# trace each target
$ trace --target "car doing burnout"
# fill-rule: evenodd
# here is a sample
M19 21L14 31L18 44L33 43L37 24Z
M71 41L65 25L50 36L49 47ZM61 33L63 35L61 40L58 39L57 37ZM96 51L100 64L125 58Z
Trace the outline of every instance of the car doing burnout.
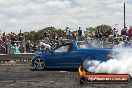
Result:
M108 61L106 60L110 59L111 49L101 48L94 48L89 42L83 41L78 41L74 42L67 42L57 48L53 50L43 51L45 52L37 53L32 59L32 65L35 69L39 70L42 69L40 70L47 68L54 68L69 69L73 69L77 68L81 65L85 67L84 64L84 63L86 64L90 61L94 60L103 61Z

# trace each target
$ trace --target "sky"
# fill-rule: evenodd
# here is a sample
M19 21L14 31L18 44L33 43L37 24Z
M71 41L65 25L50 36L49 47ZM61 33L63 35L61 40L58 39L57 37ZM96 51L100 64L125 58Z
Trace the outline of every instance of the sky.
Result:
M126 26L129 28L130 25L132 25L132 8L131 10L132 4L132 0L0 0L0 29L2 32L6 32L8 33L12 31L18 33L21 28L22 32L31 31L37 31L43 28L52 26L58 28L56 29L62 28L60 29L65 29L67 26L73 30L78 30L78 27L81 27L83 31L85 31L87 27L96 27L97 25L106 24L111 26L112 27L116 27L116 28L120 30L122 27L123 29L123 4L125 1L126 5ZM117 25L115 26L115 24L119 24Z

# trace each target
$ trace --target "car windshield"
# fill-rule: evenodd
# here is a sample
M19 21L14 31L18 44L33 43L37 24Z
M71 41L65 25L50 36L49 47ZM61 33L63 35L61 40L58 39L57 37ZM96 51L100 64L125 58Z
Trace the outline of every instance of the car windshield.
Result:
M77 43L78 47L79 48L93 48L93 46L88 42L79 42Z
M55 48L55 52L67 52L69 48L69 45L64 45L66 46L62 46L56 49Z

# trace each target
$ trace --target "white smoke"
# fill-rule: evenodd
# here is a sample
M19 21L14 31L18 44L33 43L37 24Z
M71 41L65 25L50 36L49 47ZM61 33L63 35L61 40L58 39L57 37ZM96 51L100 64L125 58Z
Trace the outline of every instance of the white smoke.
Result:
M116 74L128 74L132 75L132 48L114 47L112 51L113 51L113 59L111 59L105 62L101 62L94 60L93 62L92 60L90 64L88 62L87 65L90 66L87 70L91 72L99 73L103 73ZM91 63L93 65L90 65Z

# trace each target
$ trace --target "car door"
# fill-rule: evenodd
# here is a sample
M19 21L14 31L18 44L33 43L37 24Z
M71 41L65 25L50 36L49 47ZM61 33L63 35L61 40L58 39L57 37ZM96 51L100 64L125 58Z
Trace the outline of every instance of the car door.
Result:
M65 52L64 56L63 54L63 60L66 61L62 63L68 68L75 68L79 66L81 64L82 60L82 56L79 55L79 52L73 49L73 50Z
M74 68L78 66L79 66L82 61L82 57L77 53L79 52L75 50L72 43L68 43L70 44L65 45L65 49L61 52L61 57L60 62L62 63L59 63L60 65L61 66L69 68Z
M50 56L49 54L46 60L48 61L46 61L48 65L49 66L54 68L58 68L62 66L66 66L64 64L65 60L64 62L64 56L65 56L67 51L69 47L68 45L65 45L61 46L58 48L53 51L55 52L50 53Z
M77 67L81 64L82 60L82 56L80 56L78 51L74 50L72 44L68 43L70 44L65 44L65 45L58 47L60 48L54 49L56 50L47 57L48 63L48 65L54 68L59 68L63 67L66 68L64 67L69 68L73 68Z

